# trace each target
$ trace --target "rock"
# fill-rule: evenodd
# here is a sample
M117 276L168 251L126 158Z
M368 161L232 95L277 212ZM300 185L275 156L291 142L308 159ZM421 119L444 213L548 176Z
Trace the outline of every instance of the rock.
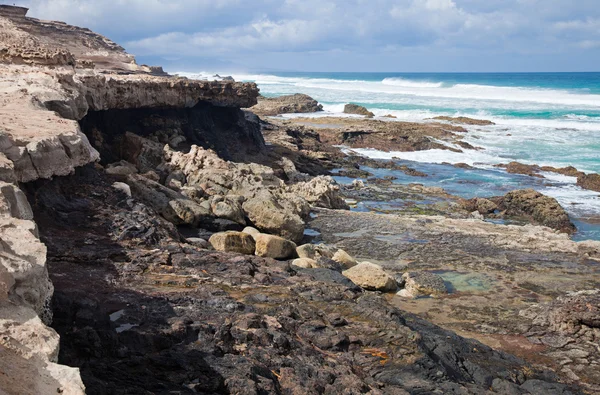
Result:
M202 238L198 238L190 237L191 238L186 238L186 241L189 243L199 247L202 248L206 249L210 245L209 242Z
M403 274L404 284L404 292L400 294L401 296L408 297L431 296L440 296L448 293L448 292L443 279L438 275L430 272L426 272L408 272Z
M319 176L313 178L309 181L304 183L299 183L291 186L291 191L302 197L313 206L334 209L350 209L340 194L338 185L330 176Z
M513 161L507 164L494 165L497 167L504 167L508 173L528 175L529 176L539 178L545 178L538 172L541 170L539 166L535 165L528 165Z
M359 286L367 290L376 291L394 291L397 287L395 279L384 271L381 266L368 262L363 262L351 268L342 272L343 275Z
M228 219L242 225L246 224L244 211L243 211L241 202L243 202L243 197L241 200L239 196L214 196L211 200L211 210L216 217L221 218Z
M112 187L122 192L128 196L128 197L132 197L131 189L129 185L125 183L121 182L116 182L112 184Z
M256 250L255 255L263 257L268 257L276 259L285 259L290 257L295 254L296 248L296 244L281 237L262 233L256 236L253 236L256 243Z
M588 174L580 175L577 179L577 185L582 188L595 191L600 192L600 174L594 173L592 174Z
M210 237L209 242L216 251L235 252L248 255L254 255L256 246L254 239L246 233L234 231L223 232L214 234Z
M309 96L304 94L295 94L271 98L263 97L259 97L256 105L250 108L251 111L258 115L265 116L273 116L281 114L296 113L310 113L323 111L323 107L315 100Z
M105 170L107 174L125 176L138 173L136 166L126 161L121 161L107 165Z
M211 218L211 212L206 208L202 206L185 196L162 185L139 175L131 175L127 177L127 184L130 186L133 197L147 204L154 209L169 221L177 225L184 224L196 226L201 222Z
M261 232L255 228L251 227L245 227L242 231L242 232L250 235L256 240L256 238Z
M355 266L359 263L355 259L342 249L340 249L336 251L336 252L331 259L341 264L344 270L350 269L350 268Z
M567 233L571 233L575 232L576 228L571 222L567 213L554 198L546 196L532 189L518 190L510 192L503 197L496 199L500 210L505 211L505 215L511 216L524 217L528 218L536 223Z
M265 232L275 233L285 238L295 242L299 241L303 238L304 226L304 222L298 215L288 211L277 202L273 197L263 194L263 195L248 199L242 206L248 217L252 223Z
M332 259L336 251L335 249L324 244L317 244L319 245L311 244L304 244L296 248L297 255L301 258L307 258L317 260L321 257Z
M316 254L316 249L314 244L303 244L305 245L297 246L296 251L297 255L301 258L307 258L312 260L315 258Z
M315 260L308 258L299 258L292 261L292 265L302 268L308 268L306 269L314 268L318 268L317 263Z
M497 204L488 199L482 198L475 198L468 200L461 200L460 202L463 208L470 212L478 211L477 212L482 215L494 213L498 208Z
M432 118L435 120L447 121L448 122L469 125L495 125L495 123L488 120L483 120L470 118L461 116L460 117L439 116Z
M369 111L364 107L359 105L353 104L346 104L344 108L344 113L349 114L363 115L367 117L367 118L371 118L374 117L374 113L373 113Z

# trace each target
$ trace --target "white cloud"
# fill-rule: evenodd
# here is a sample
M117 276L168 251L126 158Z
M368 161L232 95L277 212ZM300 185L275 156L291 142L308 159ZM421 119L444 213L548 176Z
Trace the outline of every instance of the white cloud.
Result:
M600 8L595 0L445 0L137 0L22 0L16 2L31 8L30 15L46 19L56 19L91 28L110 37L137 55L172 57L217 56L221 59L242 61L271 53L334 53L341 50L345 53L378 54L420 48L419 53L446 51L473 53L489 52L511 54L559 54L577 48L597 52L600 39Z

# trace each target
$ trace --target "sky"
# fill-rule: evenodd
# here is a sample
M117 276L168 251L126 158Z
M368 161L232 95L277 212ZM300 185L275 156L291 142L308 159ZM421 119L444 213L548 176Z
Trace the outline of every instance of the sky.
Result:
M30 7L29 16L62 21L91 29L112 39L138 58L138 63L164 66L169 71L318 71L445 72L600 71L600 0L168 0L11 0L10 4Z

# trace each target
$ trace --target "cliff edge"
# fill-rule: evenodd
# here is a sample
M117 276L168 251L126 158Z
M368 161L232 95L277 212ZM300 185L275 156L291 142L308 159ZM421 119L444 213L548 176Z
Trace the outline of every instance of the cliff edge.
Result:
M77 369L57 365L59 338L54 330L46 326L53 319L50 305L53 289L46 266L46 246L40 241L30 205L20 188L19 183L71 174L76 168L99 160L99 153L90 143L77 122L90 112L114 109L171 108L192 108L200 102L223 107L248 107L255 104L259 92L255 85L223 81L194 81L167 75L161 68L137 65L134 57L112 41L89 30L53 21L45 21L27 17L27 8L0 5L0 372L0 388L9 393L33 394L50 393L79 394L85 391Z

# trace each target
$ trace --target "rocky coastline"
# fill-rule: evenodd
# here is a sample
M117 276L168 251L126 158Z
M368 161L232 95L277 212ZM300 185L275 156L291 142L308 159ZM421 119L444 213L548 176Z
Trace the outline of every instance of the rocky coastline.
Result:
M27 9L0 5L0 389L7 394L271 393L302 394L422 394L427 393L572 394L600 392L600 325L598 321L600 242L574 242L567 236L576 229L557 201L531 190L467 200L417 182L430 175L394 161L375 161L343 151L339 146L397 151L478 149L462 141L463 125L486 124L481 120L439 119L423 124L370 119L371 115L350 107L368 118L280 118L275 115L323 110L316 101L304 95L264 99L255 85L223 78L218 81L198 81L168 75L159 67L141 66L117 44L86 29L27 17ZM401 171L416 182L403 186L373 173L378 168ZM397 207L357 212L357 202L403 202ZM367 179L340 186L332 176ZM577 174L593 190L595 177ZM509 225L489 222L498 219L515 222Z

